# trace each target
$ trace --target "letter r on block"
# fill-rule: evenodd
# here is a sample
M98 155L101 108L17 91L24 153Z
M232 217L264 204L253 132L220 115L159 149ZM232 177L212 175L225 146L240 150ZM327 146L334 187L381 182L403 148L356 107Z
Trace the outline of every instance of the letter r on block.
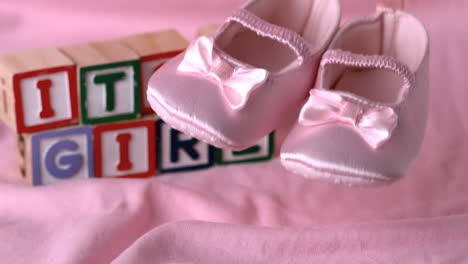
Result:
M156 152L158 171L162 173L195 170L212 167L214 163L214 147L211 146L192 137L186 135L170 127L161 120L157 121L157 135Z

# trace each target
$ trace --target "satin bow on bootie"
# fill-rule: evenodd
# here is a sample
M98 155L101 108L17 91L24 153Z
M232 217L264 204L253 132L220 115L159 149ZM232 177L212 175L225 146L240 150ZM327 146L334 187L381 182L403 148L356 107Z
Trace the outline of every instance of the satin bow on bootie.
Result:
M339 93L322 89L311 89L309 100L302 109L300 114L299 121L302 125L311 126L317 126L330 124L339 122L351 126L372 148L376 149L389 140L393 131L397 125L398 118L393 108L386 106L371 107L365 106L351 102Z
M251 68L233 65L217 54L214 49L213 38L203 36L197 40L187 49L184 57L177 69L178 72L187 73L198 74L211 80L216 82L221 89L224 96L233 110L238 110L244 107L251 93L258 87L266 81L268 74L267 70L256 68Z

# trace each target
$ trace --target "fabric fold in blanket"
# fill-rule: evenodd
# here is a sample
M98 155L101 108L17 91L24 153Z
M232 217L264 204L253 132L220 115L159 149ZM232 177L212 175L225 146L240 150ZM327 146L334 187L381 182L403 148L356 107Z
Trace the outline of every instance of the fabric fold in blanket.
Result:
M362 224L329 226L310 229L296 229L288 228L278 229L189 221L171 223L156 228L145 234L117 258L114 263L134 263L137 259L139 264L152 263L266 263L276 264L293 263L297 264L316 263L466 263L466 257L466 238L468 234L466 227L468 217L465 215L442 218L419 219L406 221L378 222Z

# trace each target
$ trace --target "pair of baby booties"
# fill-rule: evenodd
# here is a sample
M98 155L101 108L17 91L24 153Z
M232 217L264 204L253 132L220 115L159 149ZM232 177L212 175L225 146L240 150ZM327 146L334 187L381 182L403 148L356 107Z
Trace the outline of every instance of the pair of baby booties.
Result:
M340 27L341 10L338 0L251 0L233 14L212 37L201 36L183 53L169 61L158 70L149 81L148 99L155 112L167 123L178 130L220 148L240 151L250 146L289 120L297 120L281 147L280 161L286 169L309 178L353 185L374 185L390 183L403 176L419 152L425 129L428 100L428 63L429 43L427 31L418 19L404 11L380 7L374 15L354 20Z

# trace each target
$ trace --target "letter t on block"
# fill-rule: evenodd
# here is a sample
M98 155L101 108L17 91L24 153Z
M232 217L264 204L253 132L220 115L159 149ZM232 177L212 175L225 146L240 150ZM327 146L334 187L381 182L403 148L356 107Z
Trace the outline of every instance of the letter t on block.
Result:
M61 51L76 63L78 72L80 97L80 114L81 122L85 124L98 124L135 119L140 113L140 67L138 55L129 48L117 41L109 41L71 46L62 48Z
M104 84L106 90L105 93L106 102L105 105L105 109L107 112L111 112L115 110L115 93L116 83L125 79L126 76L124 72L115 72L117 73L112 73L101 75L96 76L94 79L94 83L98 85L100 84Z

